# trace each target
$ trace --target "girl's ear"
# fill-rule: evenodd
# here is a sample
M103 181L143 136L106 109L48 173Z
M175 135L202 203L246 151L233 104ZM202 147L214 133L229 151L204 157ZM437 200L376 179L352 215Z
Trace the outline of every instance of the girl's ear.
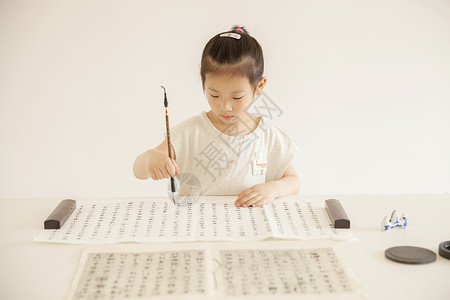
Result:
M264 76L259 82L256 89L255 94L257 96L259 96L262 92L266 84L267 80L266 76L265 78Z

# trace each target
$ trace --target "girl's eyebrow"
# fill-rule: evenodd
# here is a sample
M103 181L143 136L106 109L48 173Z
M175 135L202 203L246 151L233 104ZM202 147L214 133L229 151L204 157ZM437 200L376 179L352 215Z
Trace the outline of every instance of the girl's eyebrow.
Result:
M237 90L232 92L230 93L241 93L246 91L244 90ZM213 92L220 93L220 91L214 90L216 89L208 88L209 90Z

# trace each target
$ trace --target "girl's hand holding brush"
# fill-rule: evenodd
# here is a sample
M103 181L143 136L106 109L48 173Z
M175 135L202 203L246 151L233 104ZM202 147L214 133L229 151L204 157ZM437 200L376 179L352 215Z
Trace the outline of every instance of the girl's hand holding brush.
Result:
M134 167L134 172L136 176L140 179L146 179L151 178L155 180L159 180L167 178L174 177L180 174L180 171L178 166L174 160L169 158L167 151L167 142L164 141L162 144L154 149L151 149L141 154L136 160ZM140 169L141 166L145 166L145 168Z

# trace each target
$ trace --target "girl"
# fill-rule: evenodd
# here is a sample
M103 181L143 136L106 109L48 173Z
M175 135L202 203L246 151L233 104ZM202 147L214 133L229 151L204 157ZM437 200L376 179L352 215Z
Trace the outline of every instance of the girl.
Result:
M257 117L247 111L255 98L261 94L267 81L263 76L264 64L262 49L257 41L242 27L234 26L230 31L218 34L205 45L201 61L201 76L203 88L211 110L189 118L170 130L173 161L169 158L166 139L158 146L139 155L134 162L133 170L136 178L159 180L179 175L181 171L197 178L201 184L203 195L238 195L234 205L243 207L258 206L272 202L275 198L298 193L300 186L297 175L291 164L296 148L289 138L269 120L263 117Z

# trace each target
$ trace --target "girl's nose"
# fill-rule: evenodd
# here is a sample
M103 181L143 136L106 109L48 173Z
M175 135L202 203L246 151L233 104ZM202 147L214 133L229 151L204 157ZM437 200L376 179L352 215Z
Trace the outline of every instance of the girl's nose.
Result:
M219 109L224 112L232 111L232 105L230 101L222 101L220 106Z

